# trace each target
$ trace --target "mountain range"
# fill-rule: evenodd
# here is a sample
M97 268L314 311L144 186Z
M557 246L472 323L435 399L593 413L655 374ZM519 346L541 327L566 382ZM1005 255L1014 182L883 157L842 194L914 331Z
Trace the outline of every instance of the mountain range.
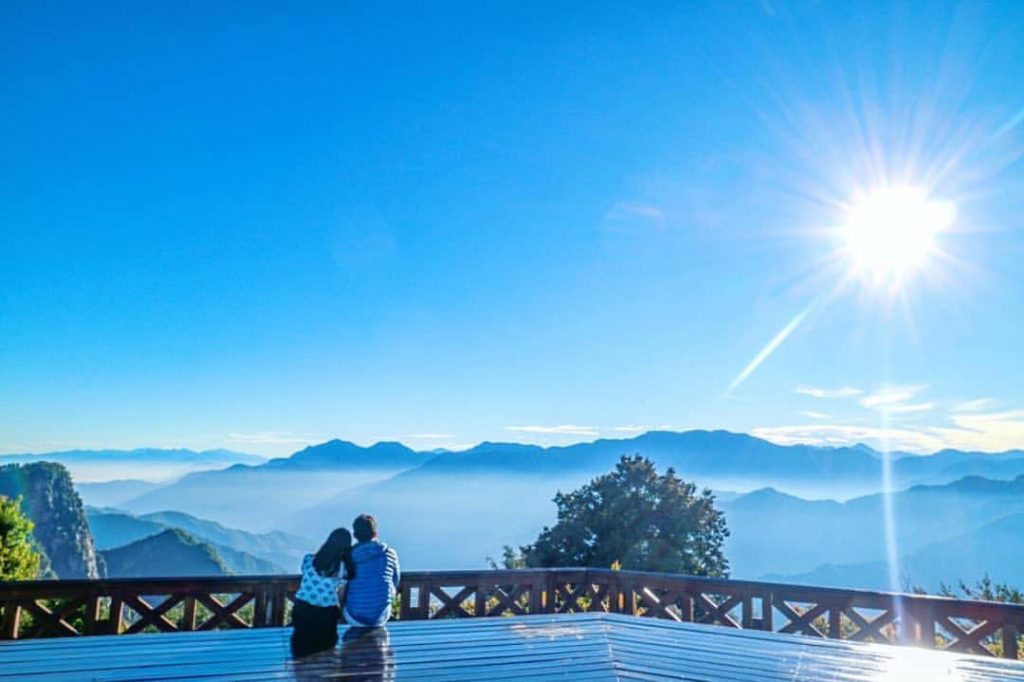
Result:
M939 583L979 577L978 568L985 565L992 576L1006 575L1008 579L1024 578L1024 569L1018 561L1008 563L996 559L997 551L1024 554L1024 534L1015 537L1004 532L1006 520L1024 513L1024 475L1010 481L998 481L974 476L942 485L916 486L889 495L875 494L843 502L828 500L809 501L769 489L759 490L722 504L732 534L727 544L727 554L742 577L845 586L884 588L891 587L889 545L895 548L892 574L897 584L905 582L933 590Z
M1015 511L1024 469L1024 452L982 453L945 450L926 457L897 452L889 456L893 496L881 495L886 456L864 445L848 447L782 446L750 436L722 431L651 432L634 438L552 447L487 442L461 452L417 452L396 442L364 447L336 439L260 465L236 465L217 471L197 472L119 503L118 507L140 516L172 508L252 532L279 529L318 541L336 526L349 525L355 514L370 511L379 517L384 538L400 549L406 568L479 568L505 544L525 544L555 518L554 493L574 488L611 468L622 454L640 453L653 459L661 469L672 467L683 477L723 492L719 499L732 531L727 547L735 577L753 578L809 575L823 566L843 567L886 560L885 509L890 500L897 521L895 535L902 557L974 532ZM887 587L889 582L873 581L873 587Z
M969 583L986 574L995 582L1018 586L1024 584L1024 564L1020 561L1024 553L1024 513L1015 513L986 524L969 532L940 541L929 543L908 552L899 554L893 563L883 560L844 564L823 564L811 571L787 575L766 574L765 579L796 583L854 588L908 590L920 587L932 593L940 591L943 586L955 588L960 579Z
M235 464L258 464L264 462L265 458L250 454L221 449L201 451L177 449L141 448L130 450L72 450L55 452L12 454L0 455L0 464L21 464L45 461L64 464L78 484L93 481L108 481L122 477L124 471L132 471L135 478L166 481L193 471L223 468Z
M374 506L374 499L366 487L382 483L391 488L372 488L379 495L396 488L413 499L428 488L458 486L460 495L468 495L466 481L492 488L497 502L503 499L503 492L534 480L543 490L543 499L549 499L558 487L577 484L610 469L621 454L640 453L702 485L722 490L747 491L766 486L804 497L843 499L879 491L883 476L884 456L867 446L829 447L802 445L781 446L752 436L721 431L693 431L685 432L652 432L630 439L607 439L573 445L552 447L486 442L463 452L419 453L397 443L380 443L366 448L336 439L260 465L237 465L221 470L192 473L175 482L117 503L129 511L142 513L176 508L247 530L265 530L284 527L308 536L300 524L309 524L319 530L342 520L333 513L331 503L347 514L355 501ZM940 484L970 474L1009 479L1024 472L1024 451L990 454L945 450L930 456L893 455L892 478L896 489L923 483ZM326 517L318 519L305 513L315 508Z
M401 472L419 467L434 455L416 452L398 443L381 443L365 448L338 439L298 451L288 458L278 458L256 466L239 464L221 470L192 473L169 485L150 490L116 505L132 512L143 513L173 509L182 510L232 526L259 531L281 528L284 519L344 491L387 479ZM308 535L300 528L294 528L299 535Z
M212 547L228 571L234 574L277 574L291 572L300 562L302 549L308 550L311 543L305 539L278 532L269 534L255 534L233 529L179 512L160 512L137 517L110 509L89 508L86 512L97 550L107 551L158 535L169 529L179 530Z

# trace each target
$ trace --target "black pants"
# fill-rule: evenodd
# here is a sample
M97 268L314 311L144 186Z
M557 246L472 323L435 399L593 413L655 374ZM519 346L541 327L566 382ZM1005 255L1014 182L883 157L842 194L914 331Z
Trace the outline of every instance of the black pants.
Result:
M314 606L300 599L295 599L292 617L293 632L291 639L292 656L301 657L320 651L333 648L338 640L338 626L340 615L340 610L337 606L327 607Z

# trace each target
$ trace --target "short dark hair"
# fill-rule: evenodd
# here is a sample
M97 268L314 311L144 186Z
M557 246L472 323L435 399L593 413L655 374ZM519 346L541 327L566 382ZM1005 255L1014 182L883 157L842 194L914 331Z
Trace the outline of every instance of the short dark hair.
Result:
M364 542L372 539L377 536L377 523L376 518L369 514L360 514L353 522L353 534L358 542Z

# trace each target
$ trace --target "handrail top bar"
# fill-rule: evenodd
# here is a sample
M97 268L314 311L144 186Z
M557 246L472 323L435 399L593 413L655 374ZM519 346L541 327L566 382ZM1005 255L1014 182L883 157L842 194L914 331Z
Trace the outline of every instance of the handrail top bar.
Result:
M547 577L570 576L574 579L614 578L640 581L651 580L698 586L710 591L716 588L726 588L730 591L744 591L753 594L764 593L805 594L812 599L828 596L849 599L931 602L944 606L971 605L975 607L990 607L1024 616L1024 605L990 601L959 599L936 595L887 592L806 585L706 577L681 574L580 567L561 568L500 569L433 571L407 571L402 574L403 583L466 583L483 579L489 582L514 581L529 577ZM26 597L36 594L108 593L122 591L139 592L150 589L155 593L186 590L213 592L247 591L264 587L286 587L298 584L300 575L295 574L278 575L241 575L193 577L119 578L93 579L14 581L0 582L0 600Z
M703 585L729 585L748 588L752 591L781 592L792 592L809 591L837 596L851 596L893 599L908 599L916 601L933 601L944 605L955 604L988 604L1019 611L1024 615L1024 604L1017 604L985 600L960 599L941 595L869 590L857 588L845 588L800 584L716 578L678 574L626 570L614 571L610 569L590 569L597 571L622 574L638 578L670 578Z
M109 587L164 586L198 585L204 587L223 583L232 585L241 584L289 584L300 579L298 574L265 574L261 575L186 576L180 577L113 578L85 579L50 579L23 581L0 581L0 598L10 589L30 590L35 589L45 590L56 588L81 588L101 591Z
M870 598L899 598L921 600L933 600L944 604L959 603L988 603L1016 607L1024 611L1024 605L978 600L966 600L938 595L867 590L858 588L845 588L799 584L712 577L648 571L581 567L556 567L548 568L470 570L409 571L402 574L418 581L429 579L436 581L449 581L453 583L483 575L489 578L506 576L510 577L536 574L541 575L605 576L643 580L666 580L710 587L715 586L725 586L745 589L751 592L793 592L810 591L837 596L853 595Z

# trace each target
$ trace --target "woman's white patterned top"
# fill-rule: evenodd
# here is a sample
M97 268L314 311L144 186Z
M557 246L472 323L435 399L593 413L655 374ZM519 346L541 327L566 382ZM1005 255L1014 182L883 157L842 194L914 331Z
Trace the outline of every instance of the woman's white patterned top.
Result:
M303 559L301 567L301 582L295 597L315 606L324 607L338 606L338 591L345 582L345 578L338 576L331 576L327 577L319 575L314 568L312 554L307 554Z

